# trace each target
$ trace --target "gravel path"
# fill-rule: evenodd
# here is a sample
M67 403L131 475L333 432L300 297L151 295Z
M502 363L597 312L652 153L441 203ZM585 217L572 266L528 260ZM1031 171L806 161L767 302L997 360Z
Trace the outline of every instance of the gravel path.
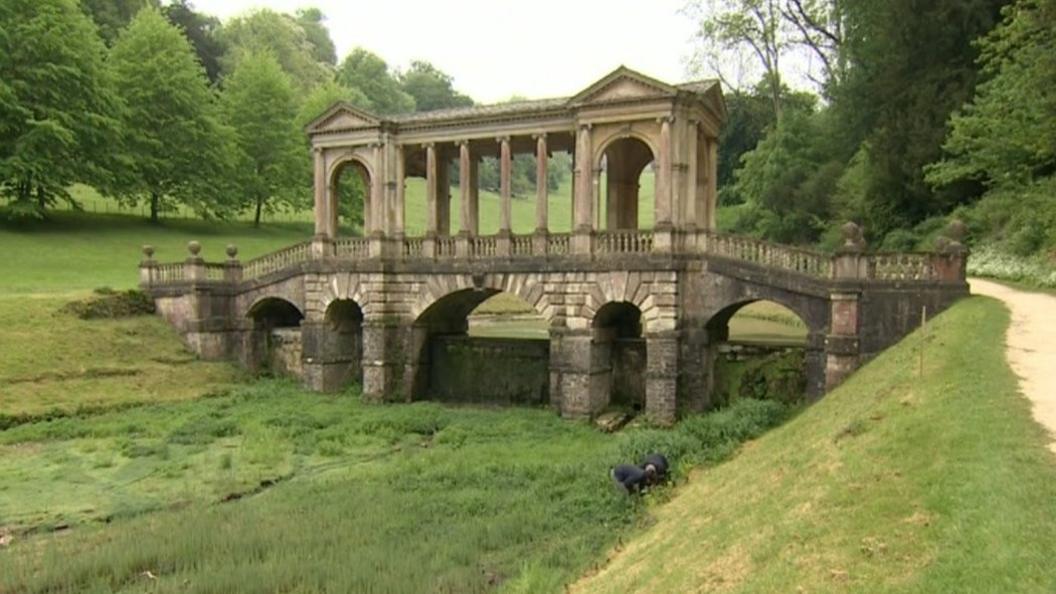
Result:
M971 292L999 299L1011 309L1011 321L1006 338L1006 353L1012 369L1020 378L1020 384L1023 392L1033 403L1033 414L1036 420L1048 429L1054 440L1048 447L1056 453L1056 296L1017 290L1000 284L979 279L970 279Z

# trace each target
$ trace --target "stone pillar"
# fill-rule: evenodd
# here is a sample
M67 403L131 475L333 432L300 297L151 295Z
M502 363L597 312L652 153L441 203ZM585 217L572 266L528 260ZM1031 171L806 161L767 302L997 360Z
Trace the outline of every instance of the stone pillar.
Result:
M397 239L402 239L405 233L405 179L406 157L404 149L402 145L394 145L395 161L395 180L396 182L392 218L392 232Z
M459 181L460 187L460 234L468 235L476 233L472 230L472 215L471 206L472 196L471 187L473 186L472 171L472 157L468 141L463 141L459 143L460 167L460 177Z
M671 425L676 421L678 383L679 339L677 331L652 332L646 335L646 413L652 422L661 425Z
M512 227L512 159L510 139L507 135L499 139L500 149L499 161L500 177L500 234L510 235Z
M860 293L847 291L849 292L837 292L830 294L830 331L825 338L824 347L826 356L825 379L825 390L832 390L856 369L859 363L859 346Z
M662 117L660 121L660 128L659 153L657 159L657 170L655 184L656 197L655 210L655 228L658 230L672 227L672 158L671 117Z
M316 146L313 150L314 179L313 183L314 197L314 208L315 230L315 235L325 235L328 231L329 212L327 196L327 188L328 184L326 179L325 162L325 158L323 150Z
M427 202L426 237L434 237L438 234L439 224L439 207L438 200L439 196L438 177L438 166L436 148L432 142L425 145L426 153L426 198Z
M234 285L239 284L242 280L242 266L238 258L238 251L237 246L233 244L228 244L225 250L227 258L225 262L224 277L225 282Z
M436 151L437 165L436 174L437 198L437 232L439 236L448 236L451 234L450 211L450 204L451 198L449 176L449 158L445 150L441 147L437 147Z
M184 276L187 281L198 282L206 280L206 271L204 258L200 256L201 246L198 241L190 241L187 245L187 249L189 254L184 263Z
M403 383L407 361L407 335L410 328L410 322L387 315L377 316L368 315L363 325L363 356L362 360L363 380L363 397L365 401L372 402L394 401L406 400L408 393Z
M684 214L684 228L694 232L700 224L703 215L702 208L703 197L698 191L698 186L697 182L699 175L698 169L700 160L697 155L701 148L698 143L699 137L698 129L699 125L697 121L691 121L688 126L687 133L686 157L688 170L684 180L684 192L685 197L683 210Z
M600 357L604 354L595 346L591 329L572 330L564 328L551 329L550 369L551 381L550 392L551 404L566 419L591 419L609 405L609 374L611 370L601 364Z
M571 241L571 253L579 255L590 255L593 250L593 215L592 211L594 178L591 128L591 124L581 124L577 132L576 141L576 149L575 192L573 210L574 225Z
M342 390L350 384L359 381L362 374L363 334L360 324L343 328L322 320L303 320L301 325L303 381L310 390L322 392L334 392Z
M826 388L827 362L826 343L826 335L822 332L808 332L804 361L806 382L805 390L808 398L817 398L825 394Z
M546 134L535 135L536 142L537 176L536 217L536 224L535 229L537 234L544 234L548 232L548 151Z
M967 228L962 221L955 219L949 223L942 236L936 242L937 254L933 254L933 261L936 273L937 279L944 282L964 282L966 278L966 266L968 250L963 242L966 236Z
M707 330L703 322L681 330L678 391L685 401L681 404L688 410L694 412L703 412L712 408L711 398L714 382L714 350L711 346Z
M384 186L385 182L384 175L382 148L381 143L375 143L373 147L374 176L370 181L369 196L370 204L370 218L368 230L368 234L372 236L376 235L383 236L384 232L383 222L385 217L384 196Z
M140 262L139 269L139 284L141 288L147 288L153 284L157 266L157 262L153 257L155 250L152 245L144 245L142 248L143 258Z
M710 137L707 141L707 152L708 156L707 163L707 189L705 206L706 220L706 228L710 231L714 231L717 226L716 218L717 214L717 198L718 194L717 183L718 145L718 140Z

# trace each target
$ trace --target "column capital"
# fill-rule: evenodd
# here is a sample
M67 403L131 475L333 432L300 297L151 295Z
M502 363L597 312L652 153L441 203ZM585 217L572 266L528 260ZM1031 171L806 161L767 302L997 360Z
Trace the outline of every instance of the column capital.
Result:
M421 144L422 147L426 149L435 149L436 143L434 142L425 142Z
M467 139L459 139L454 141L454 144L459 147L464 147L469 148L469 143L471 142Z
M589 131L592 129L594 124L590 122L582 122L577 124L577 129L583 131L581 130Z
M538 133L534 133L530 136L535 140L546 140L548 135L546 132L540 132Z
M672 124L675 120L675 115L665 115L656 118L657 123L664 124L662 123Z
M501 135L496 137L496 142L499 143L509 143L511 139L511 135Z
M319 146L313 146L312 149L313 154L314 154L318 155L323 153L324 152L324 148Z

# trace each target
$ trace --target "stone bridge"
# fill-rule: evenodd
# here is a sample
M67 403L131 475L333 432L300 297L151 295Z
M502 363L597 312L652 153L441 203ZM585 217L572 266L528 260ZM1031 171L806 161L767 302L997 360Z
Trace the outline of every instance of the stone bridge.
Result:
M709 81L671 86L622 67L572 98L439 111L384 119L340 103L308 126L315 157L316 233L310 240L241 264L232 245L225 262L207 263L193 241L186 261L160 265L148 247L140 267L141 286L152 294L160 312L180 330L189 346L205 358L234 358L255 369L267 359L277 327L300 334L300 359L292 362L310 388L327 392L361 380L365 399L410 401L430 395L432 342L467 333L467 317L481 302L502 291L526 301L549 324L549 377L545 399L565 417L590 417L609 405L627 341L644 342L644 410L657 422L672 423L679 411L709 407L715 354L727 337L727 322L740 307L760 299L776 302L795 312L807 325L807 388L817 396L838 383L862 362L917 327L923 307L932 315L966 293L962 225L952 225L939 253L867 253L857 226L845 225L843 250L832 255L714 232L717 134L726 112L718 85ZM553 150L567 150L573 157L572 232L549 231L547 168ZM512 156L520 151L536 157L535 229L529 233L513 232L511 178ZM343 167L360 174L364 186L365 237L338 236L338 179ZM499 163L501 223L497 234L479 235L479 158L493 155ZM406 176L424 176L427 190L426 232L420 237L407 237L404 225ZM653 229L639 229L639 175L651 164L655 176ZM452 156L458 154L460 231L450 233ZM478 365L483 378L490 372L488 360Z

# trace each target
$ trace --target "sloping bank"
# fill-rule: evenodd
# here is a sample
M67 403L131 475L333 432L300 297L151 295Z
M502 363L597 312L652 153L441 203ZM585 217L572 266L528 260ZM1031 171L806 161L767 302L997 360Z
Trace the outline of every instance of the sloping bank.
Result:
M970 298L935 319L923 335L919 331L866 366L848 382L796 418L745 447L732 461L697 473L672 501L656 510L657 522L620 549L602 569L576 583L574 592L1056 592L1056 460L1047 449L1044 432L1031 418L1028 401L1017 391L1016 378L1005 363L1003 337L1010 318L1001 303L985 298ZM924 349L924 377L919 375L921 345Z

